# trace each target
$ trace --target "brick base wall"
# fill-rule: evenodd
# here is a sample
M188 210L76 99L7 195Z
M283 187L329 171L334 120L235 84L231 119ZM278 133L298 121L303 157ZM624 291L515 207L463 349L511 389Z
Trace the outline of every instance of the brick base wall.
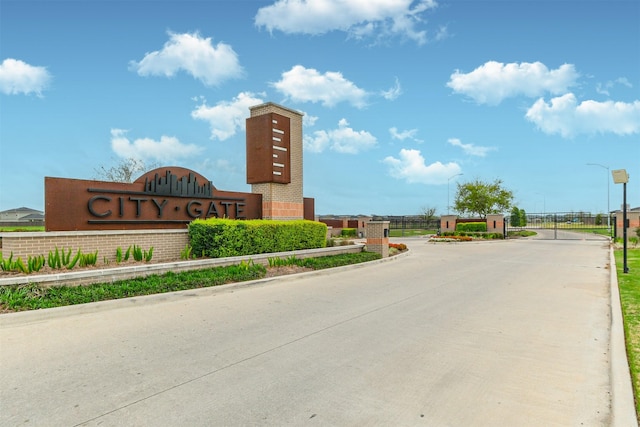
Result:
M30 256L41 255L48 256L49 251L55 251L56 248L67 251L71 249L74 255L79 248L84 253L92 253L98 250L98 265L103 264L105 259L110 262L115 262L116 251L119 246L124 252L134 244L146 251L154 247L152 261L160 262L180 260L180 253L188 243L188 230L177 229L173 230L163 230L97 231L43 232L22 232L0 233L2 241L1 249L4 258L8 258L13 251L14 260L18 257L26 259Z
M302 203L283 202L273 201L263 201L262 209L263 215L263 219L281 220L300 219L304 219L304 204Z

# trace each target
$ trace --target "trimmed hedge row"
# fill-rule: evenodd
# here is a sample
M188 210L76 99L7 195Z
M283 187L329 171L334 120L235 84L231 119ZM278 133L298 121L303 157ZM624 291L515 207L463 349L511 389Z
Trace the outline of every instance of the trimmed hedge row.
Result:
M355 228L343 228L341 231L341 236L344 237L357 237L357 229Z
M443 237L473 237L485 239L503 239L504 235L501 233L476 232L463 232L457 231L453 232L449 231L450 232L442 232L441 235Z
M468 222L466 223L457 223L456 226L456 231L467 232L486 232L487 230L487 226L485 222Z
M305 220L282 221L266 220L237 220L213 218L203 220L197 219L189 224L189 236L193 255L215 258L319 248L326 246L327 225L323 223Z

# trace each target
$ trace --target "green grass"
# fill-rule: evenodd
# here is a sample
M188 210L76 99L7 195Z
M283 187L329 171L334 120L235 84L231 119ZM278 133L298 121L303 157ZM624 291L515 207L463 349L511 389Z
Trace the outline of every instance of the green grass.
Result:
M615 255L618 281L624 325L626 346L636 405L636 413L640 414L640 318L640 249L627 249L627 262L629 269L629 273L623 273L623 250L616 250Z
M15 227L0 227L0 232L34 232L45 231L44 226L19 226Z
M509 231L508 233L508 237L528 237L532 236L537 235L537 233L533 231L527 230L521 230L517 231Z
M597 226L595 227L581 227L573 229L572 227L569 231L574 231L584 233L589 233L601 235L605 236L609 236L611 235L608 230L606 226L602 227ZM560 227L559 227L559 229L565 229Z
M130 279L109 283L100 283L84 286L65 286L47 287L35 284L0 287L0 311L18 311L42 309L153 294L215 286L229 283L260 279L266 275L266 269L263 265L244 262L237 265L174 273L170 272L160 275L154 275L143 278ZM364 262L380 258L380 254L368 252L337 255L300 260L304 266L314 269L320 269Z
M438 230L434 229L390 229L389 232L390 237L401 237L416 236L436 234Z

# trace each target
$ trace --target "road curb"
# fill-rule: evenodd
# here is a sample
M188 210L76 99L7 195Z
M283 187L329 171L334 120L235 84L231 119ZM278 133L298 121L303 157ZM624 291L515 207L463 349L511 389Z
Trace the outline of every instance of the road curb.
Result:
M617 277L617 273L614 252L612 246L610 249L610 289L611 311L611 384L612 391L611 402L612 411L611 424L614 427L626 427L638 425L630 373L626 350L622 312Z

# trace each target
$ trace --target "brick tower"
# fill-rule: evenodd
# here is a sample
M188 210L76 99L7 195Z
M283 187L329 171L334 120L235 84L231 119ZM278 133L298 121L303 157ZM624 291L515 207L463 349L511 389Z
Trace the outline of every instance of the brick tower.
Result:
M302 113L270 102L250 107L250 117L246 121L247 184L251 184L251 192L262 194L262 218L267 219L287 220L304 218L303 171Z

